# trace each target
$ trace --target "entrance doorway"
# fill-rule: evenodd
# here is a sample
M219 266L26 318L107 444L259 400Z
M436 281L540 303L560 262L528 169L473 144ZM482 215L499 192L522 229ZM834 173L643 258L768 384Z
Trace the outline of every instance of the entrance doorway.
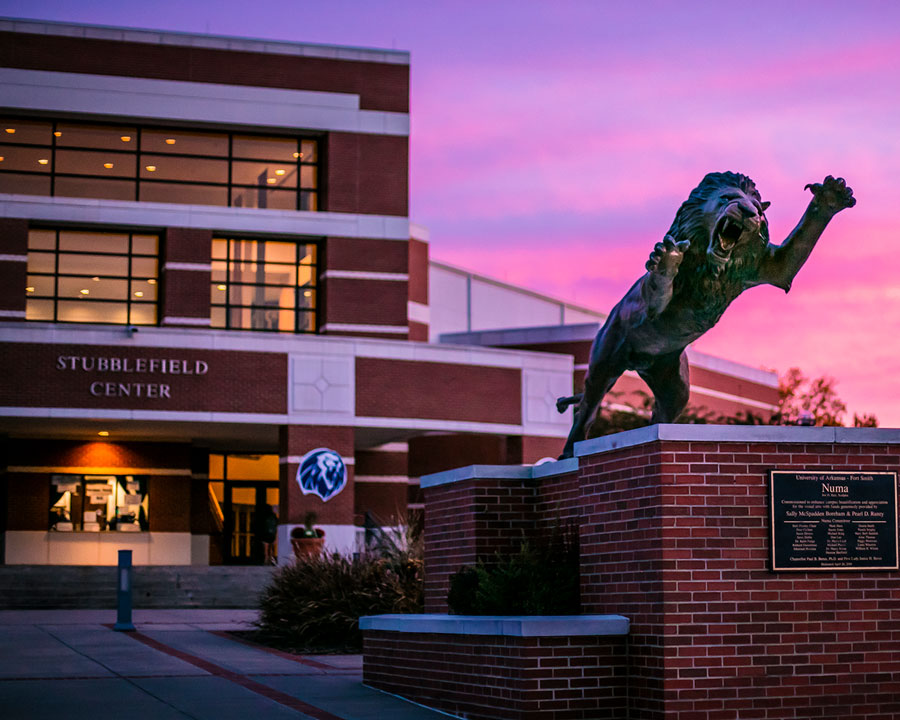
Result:
M278 556L274 531L276 526L279 500L278 455L252 455L210 454L210 495L214 515L218 516L221 533L218 544L218 553L222 564L257 565L270 563Z

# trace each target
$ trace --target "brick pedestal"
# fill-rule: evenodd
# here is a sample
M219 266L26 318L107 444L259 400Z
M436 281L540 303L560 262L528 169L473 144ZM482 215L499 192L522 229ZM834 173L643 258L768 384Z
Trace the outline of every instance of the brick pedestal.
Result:
M661 425L578 444L577 459L533 468L473 467L422 478L426 502L426 607L433 611L446 609L447 578L461 565L516 545L524 533L539 533L555 523L576 522L580 530L582 612L623 615L632 621L628 646L627 717L714 720L845 718L880 720L900 717L900 571L845 571L769 572L768 470L896 471L900 462L900 430L874 429Z

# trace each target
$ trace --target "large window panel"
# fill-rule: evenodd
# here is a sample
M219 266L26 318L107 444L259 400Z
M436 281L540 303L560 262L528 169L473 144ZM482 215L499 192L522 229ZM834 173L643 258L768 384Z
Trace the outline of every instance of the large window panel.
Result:
M29 231L28 275L26 291L26 320L140 325L157 324L158 238L146 234L34 229Z
M223 186L219 187L212 186L150 182L142 182L140 189L140 201L187 204L227 206L227 188Z
M25 144L49 145L52 141L53 128L52 123L43 121L36 121L13 118L2 118L0 122L3 131L0 135L0 140Z
M55 172L68 174L91 175L106 177L134 177L136 165L135 155L85 150L68 150L56 149Z
M224 160L208 159L192 157L151 155L141 155L141 179L156 180L170 180L186 182L227 184L228 179L228 162Z
M213 268L210 294L212 307L211 320L213 327L290 332L316 332L315 259L316 255L315 244L268 240L215 238L212 246Z
M318 210L318 141L311 138L284 137L66 121L40 121L0 118L0 165L0 192L121 200L285 210Z
M234 158L247 158L267 160L276 160L291 163L299 158L297 140L290 138L278 138L242 135L235 135L233 139L232 154Z
M55 184L55 195L67 197L80 197L117 200L134 200L136 195L136 185L134 181L128 180L114 180L98 178L68 177L56 177Z
M137 146L138 128L133 126L121 126L90 124L58 122L56 126L55 143L58 148L83 148L102 149L135 153Z
M11 171L22 171L49 174L51 170L50 159L52 155L47 148L24 146L0 145L0 155L3 159L0 163L0 169Z
M141 137L141 151L147 153L184 154L228 158L228 135L224 133L210 133L176 130L143 129Z

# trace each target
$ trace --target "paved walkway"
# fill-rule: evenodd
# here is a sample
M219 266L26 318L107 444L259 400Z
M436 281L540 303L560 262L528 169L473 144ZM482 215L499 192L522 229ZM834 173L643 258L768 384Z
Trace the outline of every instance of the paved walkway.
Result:
M236 641L226 631L251 628L257 612L250 610L135 610L136 633L123 633L110 630L116 614L114 610L25 610L0 612L0 715L6 720L58 720L62 718L126 718L130 720L226 720L264 717L268 720L446 720L447 716L363 686L361 655L292 656Z

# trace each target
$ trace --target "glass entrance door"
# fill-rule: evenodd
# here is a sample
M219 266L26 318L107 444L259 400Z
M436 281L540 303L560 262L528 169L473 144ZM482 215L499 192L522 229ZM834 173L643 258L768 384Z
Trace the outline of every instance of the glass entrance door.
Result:
M226 562L230 564L263 564L277 556L274 533L277 524L278 484L271 481L226 481L224 485L224 500L223 507Z

